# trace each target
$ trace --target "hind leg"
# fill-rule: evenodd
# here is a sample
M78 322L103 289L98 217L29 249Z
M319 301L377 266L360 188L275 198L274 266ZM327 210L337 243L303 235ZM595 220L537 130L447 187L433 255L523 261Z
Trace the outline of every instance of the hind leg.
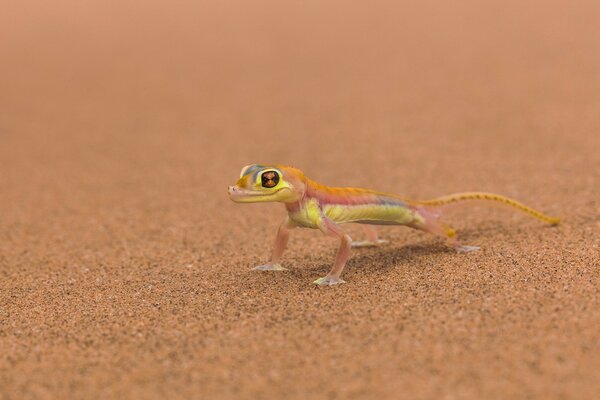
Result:
M444 238L448 243L451 246L459 253L475 251L481 248L477 246L472 246L462 245L458 239L456 234L456 230L439 220L439 215L422 210L419 210L419 214L423 219L424 221L410 225L415 228L435 235Z
M365 232L367 239L362 241L352 241L351 245L353 248L368 247L372 247L387 243L389 242L387 240L379 239L377 231L374 226L363 224L363 229Z
M473 246L465 245L461 244L456 235L456 230L445 224L437 221L441 228L444 236L450 245L454 248L456 252L461 253L475 251L481 248L478 246Z
M428 225L421 227L419 229L433 234L442 238L446 239L447 243L454 248L456 252L461 253L475 251L481 248L477 246L470 246L461 244L456 235L456 231L454 229L447 225L436 220L436 225L432 226Z

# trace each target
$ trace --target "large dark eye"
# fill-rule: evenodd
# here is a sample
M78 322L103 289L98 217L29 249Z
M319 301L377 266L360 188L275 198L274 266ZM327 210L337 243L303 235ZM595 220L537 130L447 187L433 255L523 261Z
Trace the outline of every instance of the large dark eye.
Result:
M278 183L280 178L278 173L274 171L270 171L263 173L261 177L262 181L262 186L266 188L271 188L275 187Z

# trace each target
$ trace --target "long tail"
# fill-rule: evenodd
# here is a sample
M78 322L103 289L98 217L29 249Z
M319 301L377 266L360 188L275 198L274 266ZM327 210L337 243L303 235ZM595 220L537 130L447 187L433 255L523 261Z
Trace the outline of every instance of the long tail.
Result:
M417 201L416 203L420 205L431 206L441 206L465 200L487 200L500 202L518 209L534 217L552 225L556 225L560 222L560 218L548 216L515 200L497 194L478 192L467 192L461 193L453 194L426 201Z

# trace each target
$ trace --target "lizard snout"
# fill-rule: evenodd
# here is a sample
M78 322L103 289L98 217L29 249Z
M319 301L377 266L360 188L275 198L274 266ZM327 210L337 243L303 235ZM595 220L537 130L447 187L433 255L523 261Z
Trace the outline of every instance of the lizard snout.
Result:
M235 185L233 186L229 186L228 189L228 194L232 199L244 196L245 192L239 186Z

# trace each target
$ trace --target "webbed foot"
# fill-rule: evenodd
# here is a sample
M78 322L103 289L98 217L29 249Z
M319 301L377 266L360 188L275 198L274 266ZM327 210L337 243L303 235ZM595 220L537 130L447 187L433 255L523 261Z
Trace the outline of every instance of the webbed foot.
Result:
M347 283L345 281L338 277L334 277L326 276L327 277L320 278L314 281L313 283L321 286L329 286L343 283Z
M382 239L378 239L375 241L371 241L367 240L363 241L354 241L351 243L351 247L355 248L374 247L383 244L390 243L386 240Z
M478 250L481 248L478 246L469 246L463 245L465 246L459 246L455 248L456 252L461 253L469 252Z
M278 263L271 263L273 264L268 264L256 266L257 267L252 268L252 270L265 271L281 271L288 270L280 264Z

